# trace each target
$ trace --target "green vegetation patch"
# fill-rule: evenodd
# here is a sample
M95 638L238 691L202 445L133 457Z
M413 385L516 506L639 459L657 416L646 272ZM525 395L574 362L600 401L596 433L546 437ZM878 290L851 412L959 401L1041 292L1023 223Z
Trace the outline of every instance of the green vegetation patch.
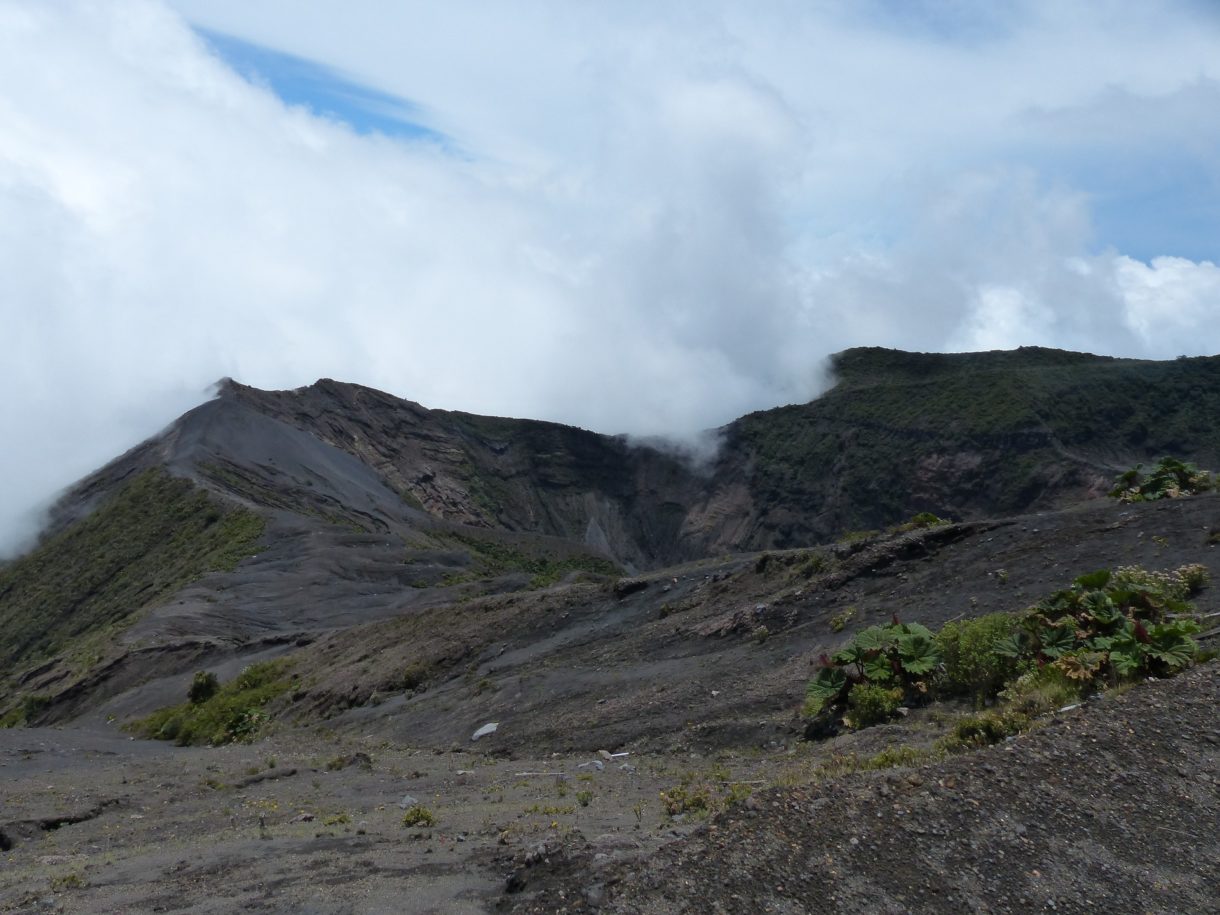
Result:
M108 637L135 621L138 611L169 596L207 572L232 570L241 560L253 554L265 527L259 514L221 504L187 479L173 477L161 469L152 469L135 476L91 514L39 545L33 552L0 569L0 670L54 656L78 645L83 636Z
M1028 729L1036 716L1102 689L1150 676L1167 677L1181 672L1203 656L1193 636L1200 628L1190 598L1209 584L1208 569L1194 563L1168 572L1129 567L1087 573L1019 615L994 614L967 621L946 623L936 635L917 623L871 626L857 633L850 643L832 656L823 656L820 669L807 685L803 713L812 720L810 734L833 733L839 719L852 728L866 727L891 719L902 704L913 705L935 698L970 695L979 707L999 697L1004 708L982 713L962 722L947 749L988 744Z
M754 792L750 784L732 781L728 771L718 766L706 773L688 771L682 775L679 784L660 792L659 797L662 809L670 818L689 815L696 819L701 819L732 806L743 803Z
M1010 614L996 613L981 617L945 624L936 636L936 643L944 665L941 678L942 691L955 695L970 695L979 706L995 695L1016 672L1016 658L996 652L996 645L1013 635L1017 627L1017 618Z
M408 807L403 815L403 825L407 828L426 828L437 825L437 815L427 808L417 803Z
M1216 484L1211 473L1198 468L1193 464L1170 457L1163 457L1156 467L1145 473L1142 463L1118 476L1109 495L1125 503L1149 501L1193 495L1212 490Z
M468 551L475 566L469 578L482 578L514 573L525 573L531 575L530 588L543 588L557 583L568 573L578 571L601 575L618 576L623 571L613 562L603 557L580 553L561 555L541 553L529 553L495 540L486 539L455 532L430 535L435 539L450 542ZM447 583L458 583L461 577L455 577Z
M213 690L198 690L197 686L203 678L197 674L190 691L191 699L182 704L161 709L129 725L128 730L147 738L173 741L179 745L219 745L252 740L269 719L264 707L288 691L295 684L290 672L291 663L284 659L252 664L231 681Z

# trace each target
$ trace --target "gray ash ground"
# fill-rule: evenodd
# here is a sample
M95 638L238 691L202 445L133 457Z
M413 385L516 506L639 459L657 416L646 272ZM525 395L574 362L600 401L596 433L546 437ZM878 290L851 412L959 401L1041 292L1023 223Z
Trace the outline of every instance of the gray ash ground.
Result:
M30 729L0 731L0 827L11 847L0 855L0 911L129 912L482 912L495 903L513 873L577 846L616 860L650 852L688 832L694 824L664 816L657 793L677 783L684 772L717 768L745 781L770 782L791 759L781 754L724 755L719 761L634 754L607 759L596 753L507 759L476 752L410 750L378 740L305 741L289 737L220 748L178 748L96 731ZM418 803L437 817L433 827L404 827L404 811Z
M410 750L373 739L314 742L288 737L217 749L177 748L97 732L45 729L0 731L1 827L13 847L0 855L0 912L588 912L1029 912L1200 913L1220 911L1220 666L1212 662L1174 680L1145 683L1055 715L1041 729L1005 744L930 765L809 780L816 765L842 753L928 739L934 728L926 719L773 751L645 754L607 760L595 753L507 759L475 752ZM749 799L703 821L667 817L658 794L691 777L711 784L742 783L760 788ZM428 829L403 826L405 795L432 810L438 822Z

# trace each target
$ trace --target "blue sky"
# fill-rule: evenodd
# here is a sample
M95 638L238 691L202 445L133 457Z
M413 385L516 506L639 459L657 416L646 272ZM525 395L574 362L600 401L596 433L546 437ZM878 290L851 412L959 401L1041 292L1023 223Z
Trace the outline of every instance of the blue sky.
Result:
M444 145L446 137L422 123L423 113L419 106L404 98L357 83L324 64L205 28L194 29L220 57L238 73L255 84L268 88L289 105L301 105L320 116L344 122L360 133L373 133L415 141L426 141Z
M1094 250L1111 248L1143 261L1170 254L1196 261L1220 261L1220 188L1216 185L1214 173L1197 159L1170 149L1156 156L1115 156L1113 161L1099 160L1066 162L1062 167L1065 178L1090 195L1096 235Z

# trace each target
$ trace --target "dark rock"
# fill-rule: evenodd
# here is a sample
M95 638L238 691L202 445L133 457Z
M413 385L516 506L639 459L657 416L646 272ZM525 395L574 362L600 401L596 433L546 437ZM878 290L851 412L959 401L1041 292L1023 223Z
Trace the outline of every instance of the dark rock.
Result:
M599 907L604 903L606 895L604 885L597 883L589 886L584 892L584 898L587 904L595 908Z
M512 894L519 893L526 887L528 880L526 873L523 871L516 871L507 878L505 888L506 892Z
M649 584L648 579L638 578L632 579L621 579L616 582L613 589L616 597L622 598L647 588Z

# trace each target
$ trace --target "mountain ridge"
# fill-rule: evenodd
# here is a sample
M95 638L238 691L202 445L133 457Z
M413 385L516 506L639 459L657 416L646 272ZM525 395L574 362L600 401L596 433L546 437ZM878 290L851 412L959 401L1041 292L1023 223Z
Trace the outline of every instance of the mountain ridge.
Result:
M0 619L24 620L38 611L31 595L15 604L5 588L32 561L100 576L92 557L71 554L62 540L147 472L186 480L215 504L211 512L250 511L265 525L255 554L230 571L210 571L180 592L100 614L117 633L93 663L32 656L10 658L18 671L35 662L42 675L0 688L0 716L22 695L51 695L136 647L194 639L207 650L240 651L267 638L311 638L331 628L366 623L483 594L509 593L581 576L655 574L670 566L765 550L800 550L858 530L886 528L924 511L969 522L1057 508L1104 494L1117 470L1166 452L1208 463L1220 456L1220 434L1208 418L1220 413L1220 357L1155 362L1031 348L1001 353L915 354L879 349L848 350L833 357L839 382L813 401L749 414L720 428L718 454L699 467L668 450L560 424L430 409L367 387L327 379L290 391L264 391L225 379L215 397L80 482L61 499L39 549L0 570ZM203 540L182 543L171 560L184 569L207 569ZM163 506L147 504L151 525L157 522ZM56 558L38 554L56 542Z

